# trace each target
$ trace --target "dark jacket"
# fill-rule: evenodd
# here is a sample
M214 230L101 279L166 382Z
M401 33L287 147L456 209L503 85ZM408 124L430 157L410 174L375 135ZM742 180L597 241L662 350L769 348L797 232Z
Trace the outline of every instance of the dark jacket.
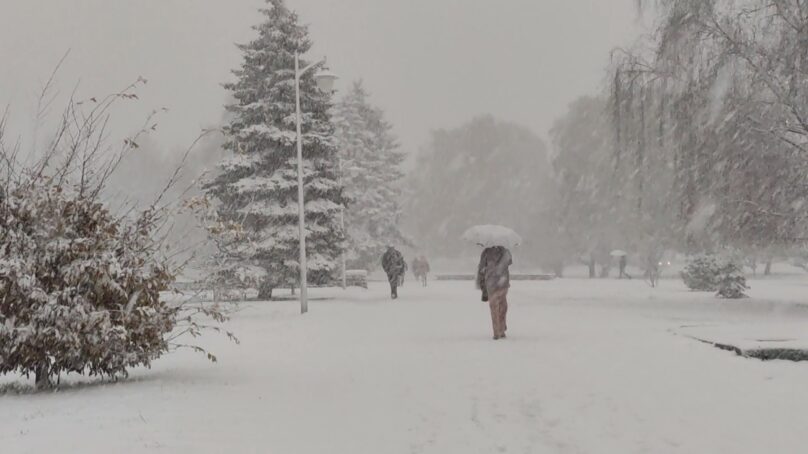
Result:
M512 257L507 248L500 246L488 247L482 252L480 262L478 266L477 281L478 288L482 289L484 296L496 290L509 288L510 284L509 273L509 267L512 263Z
M407 265L401 253L396 249L391 247L386 251L382 257L382 267L390 280L404 275L407 269Z

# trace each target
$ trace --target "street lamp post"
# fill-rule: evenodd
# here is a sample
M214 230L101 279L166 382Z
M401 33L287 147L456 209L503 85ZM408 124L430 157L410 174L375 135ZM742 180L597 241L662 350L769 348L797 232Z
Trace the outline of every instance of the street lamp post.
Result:
M299 54L295 52L295 80L296 114L297 156L298 198L299 253L300 281L300 294L301 314L305 314L308 310L307 285L307 266L305 222L303 174L304 170L302 147L302 120L300 96L300 79L306 72L319 65L325 63L325 58L300 70L299 65ZM329 72L321 72L315 78L319 89L323 91L330 91L337 76Z
M345 248L341 252L341 282L342 288L344 291L347 287L346 266L346 261ZM345 232L345 209L344 205L340 205L340 218L341 228L344 234ZM340 187L342 187L343 179L342 180L343 172L342 161L341 157L338 157L339 167L339 175Z

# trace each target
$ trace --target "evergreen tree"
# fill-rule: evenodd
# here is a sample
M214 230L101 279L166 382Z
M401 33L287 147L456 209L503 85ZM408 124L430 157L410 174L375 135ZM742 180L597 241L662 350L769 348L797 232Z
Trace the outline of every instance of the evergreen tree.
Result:
M336 106L335 121L340 152L342 174L346 197L350 202L345 214L345 223L348 236L349 266L365 269L372 269L378 265L379 258L388 244L409 243L399 229L399 220L401 216L401 193L400 182L403 177L401 167L404 157L392 132L392 126L386 121L382 110L371 105L368 100L368 95L361 82L355 82L352 88Z
M237 240L221 242L228 246L220 254L227 259L218 271L227 274L238 274L238 269L262 268L266 273L261 284L261 297L270 297L272 289L284 286L294 287L298 282L299 268L294 66L295 54L304 55L311 47L307 26L299 24L297 15L286 7L283 0L267 0L267 8L261 10L266 20L256 28L259 37L247 44L239 46L243 53L241 68L234 71L237 81L225 85L236 101L226 107L232 117L225 129L226 140L223 147L233 154L220 163L220 172L206 187L208 194L218 201L216 212L219 225L238 225L239 234L229 236ZM308 71L300 80L302 119L306 229L309 281L324 284L336 268L343 243L343 234L339 222L339 213L344 202L338 178L337 151L334 140L334 128L330 120L331 94L319 91L313 76L314 71ZM308 64L301 60L300 68Z

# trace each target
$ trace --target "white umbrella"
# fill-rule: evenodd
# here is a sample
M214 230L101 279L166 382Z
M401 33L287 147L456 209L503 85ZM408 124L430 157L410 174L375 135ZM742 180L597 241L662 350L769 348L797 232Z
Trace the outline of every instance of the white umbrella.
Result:
M611 251L610 255L614 257L621 257L629 255L624 251L622 250L614 250L612 251Z
M479 225L470 228L464 232L461 238L466 241L485 247L500 246L511 248L521 244L522 238L513 230L507 227L496 225Z

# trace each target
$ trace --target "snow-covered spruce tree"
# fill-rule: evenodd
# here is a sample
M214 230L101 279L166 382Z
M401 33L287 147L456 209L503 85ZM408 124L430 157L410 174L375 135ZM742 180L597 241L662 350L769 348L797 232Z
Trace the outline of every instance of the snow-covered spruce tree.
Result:
M745 292L748 288L742 268L733 261L728 261L721 266L717 281L717 296L729 299L738 299L746 297Z
M696 291L717 291L721 274L722 266L714 255L705 255L696 256L689 259L681 275L686 286L690 289Z
M240 69L234 71L237 81L225 84L236 102L226 107L233 118L224 129L226 136L224 148L233 154L220 164L219 174L205 185L207 194L216 200L216 223L239 225L244 234L222 251L222 266L218 271L231 275L233 269L262 268L266 272L259 292L263 298L270 297L273 288L296 286L299 277L297 179L295 116L294 53L305 54L311 46L307 27L299 24L297 15L286 7L283 0L267 0L267 8L260 10L266 20L256 28L259 37L241 47L243 59ZM309 281L321 284L329 280L336 269L344 241L339 219L343 198L338 178L337 149L333 139L334 129L330 118L331 94L319 91L310 70L301 79L301 93L306 229ZM301 69L308 62L300 61Z
M196 336L207 327L198 315L208 316L219 322L226 318L216 307L194 304L182 299L167 299L163 294L181 268L166 253L165 226L173 212L163 197L171 189L177 173L167 182L161 195L144 212L122 208L119 216L104 200L105 185L124 155L138 147L136 140L152 125L150 116L143 130L125 141L117 151L105 141L105 125L115 100L137 99L132 90L144 80L122 92L86 102L69 102L52 141L43 151L34 148L26 153L25 164L19 161L20 147L6 148L2 120L0 124L0 250L0 374L17 372L27 377L34 374L37 388L48 387L64 373L125 377L128 368L146 365L179 345L175 342L185 334ZM184 345L198 351L207 352L195 345ZM45 89L42 98L50 98Z
M383 110L369 104L368 95L361 82L357 80L352 88L336 105L335 120L340 157L341 176L346 196L349 202L345 215L346 233L348 237L348 262L350 267L371 270L378 266L380 257L388 244L408 244L407 240L399 228L401 213L401 181L404 176L401 167L404 157L392 132L392 127L384 118Z

